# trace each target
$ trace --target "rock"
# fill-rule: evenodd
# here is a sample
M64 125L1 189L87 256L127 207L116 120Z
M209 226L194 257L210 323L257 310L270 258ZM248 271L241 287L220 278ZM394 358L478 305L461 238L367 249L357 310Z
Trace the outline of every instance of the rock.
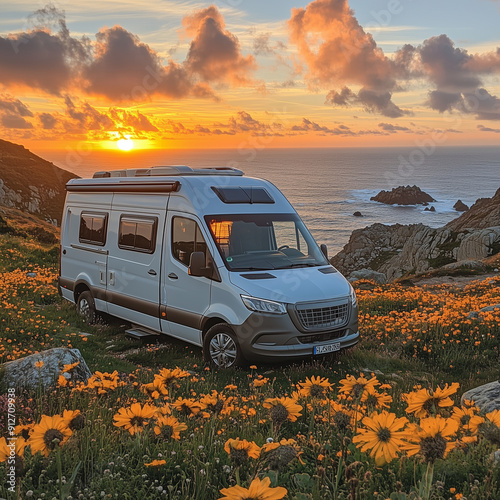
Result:
M370 280L380 284L384 284L387 282L387 278L385 274L369 269L365 269L367 268L352 272L349 277L349 281L351 282L363 279Z
M375 196L370 198L370 200L392 205L410 205L423 204L436 201L428 194L424 192L417 186L400 186L389 191L382 190Z
M0 380L3 388L8 387L36 388L40 385L45 388L55 385L61 370L65 365L81 362L71 371L71 381L81 381L86 382L88 378L92 375L83 357L78 349L60 348L54 348L49 350L38 353L12 361L0 365ZM35 365L36 362L43 362L43 366L38 369Z
M456 211L463 212L468 211L469 209L469 207L460 200L458 200L453 207Z
M453 231L462 231L466 229L482 229L500 226L500 189L498 189L492 198L485 198L479 199L471 206L469 210L465 212L457 218L446 225Z
M353 216L358 217L363 217L362 213L359 211L357 211L353 213Z
M490 383L489 383L470 390L466 392L462 395L461 402L463 405L465 400L473 400L480 409L481 411L486 413L491 412L497 409L500 410L500 381L495 381Z
M486 271L487 267L483 262L475 260L463 260L455 262L442 266L442 269L453 270L462 268L469 269L482 272Z
M500 304L495 304L497 305L487 306L480 309L480 312L487 312L492 311L498 309L500 309Z
M434 206L429 207L431 208L427 207L423 210L426 211L435 212L436 210Z

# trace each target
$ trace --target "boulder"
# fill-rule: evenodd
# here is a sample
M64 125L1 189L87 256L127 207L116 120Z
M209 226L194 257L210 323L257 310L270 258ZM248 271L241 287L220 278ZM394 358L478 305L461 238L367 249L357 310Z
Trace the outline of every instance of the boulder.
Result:
M363 279L370 280L380 284L384 284L387 282L387 278L385 274L369 269L364 268L360 270L352 272L349 277L349 281L351 282Z
M418 187L414 185L415 186L400 186L389 191L382 190L375 196L370 198L370 200L392 205L410 205L425 204L436 201L428 194L423 191Z
M435 212L436 210L434 206L429 207L431 208L427 207L423 210L426 211Z
M462 396L461 401L463 405L465 400L472 400L479 407L481 411L486 413L491 412L497 409L500 410L500 381L495 381L472 389L466 392Z
M36 388L40 385L44 388L54 386L64 365L79 363L68 375L71 381L79 381L86 382L92 375L83 357L78 349L60 348L54 348L49 350L41 352L0 365L0 383L2 387ZM34 364L38 362L44 363L38 367Z
M363 217L362 213L359 211L357 211L353 213L353 216L358 217Z
M469 207L460 200L458 200L453 207L455 211L464 212L469 210Z

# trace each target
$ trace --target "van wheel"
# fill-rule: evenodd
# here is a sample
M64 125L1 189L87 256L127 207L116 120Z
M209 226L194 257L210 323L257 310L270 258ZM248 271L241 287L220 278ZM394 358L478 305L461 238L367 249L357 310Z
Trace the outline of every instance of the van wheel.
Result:
M214 368L227 368L240 366L244 360L240 347L235 334L230 326L226 323L220 323L211 327L207 332L204 338L203 346L203 350L205 361L209 362Z
M79 314L84 320L86 323L91 324L95 323L97 318L97 313L95 307L95 302L93 297L90 291L84 291L79 295L77 303L77 310Z

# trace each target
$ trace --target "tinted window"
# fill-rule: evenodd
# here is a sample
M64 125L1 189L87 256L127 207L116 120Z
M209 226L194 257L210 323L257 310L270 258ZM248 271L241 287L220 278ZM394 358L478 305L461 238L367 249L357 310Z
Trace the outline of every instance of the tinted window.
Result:
M188 266L190 261L191 253L195 251L202 252L207 256L207 246L200 229L198 225L194 220L181 217L174 217L172 224L172 253L175 259Z
M149 253L154 253L156 238L157 218L137 218L125 216L122 216L120 220L118 246L124 249Z
M102 246L106 243L107 214L87 213L81 213L79 233L79 241L83 243L87 243Z

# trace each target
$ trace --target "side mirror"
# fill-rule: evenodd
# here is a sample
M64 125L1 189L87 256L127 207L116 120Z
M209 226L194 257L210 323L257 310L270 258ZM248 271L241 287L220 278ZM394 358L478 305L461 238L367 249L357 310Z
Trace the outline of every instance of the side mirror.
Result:
M189 275L199 277L206 277L207 273L206 260L204 252L192 252L190 258L188 273Z
M321 244L320 248L323 254L327 260L329 260L328 256L328 252L327 245L325 244Z

